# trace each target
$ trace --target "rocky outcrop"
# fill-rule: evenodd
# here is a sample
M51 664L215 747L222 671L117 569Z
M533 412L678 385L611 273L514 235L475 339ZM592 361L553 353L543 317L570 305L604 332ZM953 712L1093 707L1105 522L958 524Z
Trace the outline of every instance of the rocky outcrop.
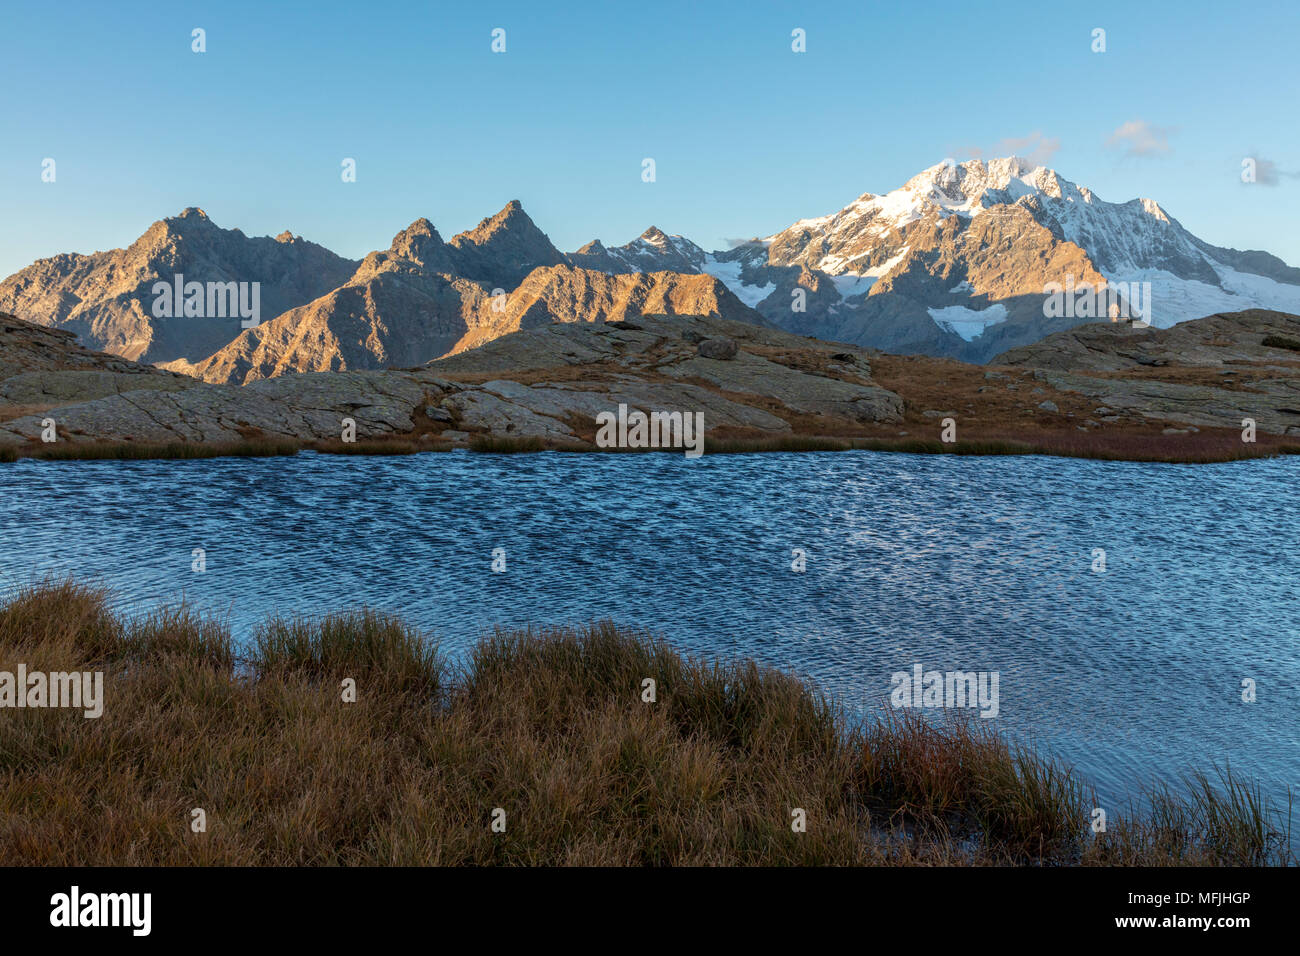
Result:
M723 337L705 339L697 345L697 354L703 358L719 360L728 360L734 358L737 354L738 349L736 344L733 340Z
M143 389L170 391L192 388L198 384L192 378L83 348L71 332L33 325L8 315L0 314L0 418L41 411L62 405Z
M602 399L616 400L633 377L641 381L640 401L652 395L679 396L699 393L681 391L685 384L724 395L730 401L772 408L776 414L825 416L826 423L897 422L902 414L902 398L870 381L870 358L863 352L837 353L839 347L744 323L718 319L657 316L599 326L551 325L496 340L479 349L432 363L429 367L443 373L515 375L539 368L582 367L582 391L592 391L592 381L605 377L617 388L602 386ZM710 358L697 354L697 341L729 340L736 350L729 358ZM843 355L841 372L831 368L831 355ZM785 431L770 422L755 427ZM807 366L819 364L823 369L812 372ZM665 399L659 407L672 407Z
M1092 323L1061 332L1032 345L1016 348L996 357L993 364L1036 369L1035 377L1057 389L1089 396L1110 413L1131 413L1150 419L1207 427L1242 428L1243 418L1255 421L1260 432L1300 436L1300 316L1264 310L1250 310L1238 313L1218 314L1165 329L1143 329L1117 323Z
M870 357L856 352L831 361L832 346L745 323L710 317L642 316L637 322L557 323L509 334L482 347L417 368L385 371L308 373L255 380L244 386L199 384L173 389L177 375L144 371L140 389L65 404L43 414L20 414L0 423L0 445L38 440L44 417L54 417L61 441L223 441L255 435L315 440L340 438L344 417L354 420L359 438L421 433L460 442L476 434L590 442L597 414L626 405L635 410L703 412L707 432L730 429L756 434L784 434L813 420L830 430L855 423L897 421L903 400L870 381ZM696 341L730 341L737 349L730 359L713 359L697 356Z
M1144 368L1189 366L1225 369L1246 366L1290 368L1300 361L1300 352L1279 345L1265 344L1266 340L1300 340L1300 320L1296 315L1268 310L1250 310L1213 315L1165 329L1135 327L1130 323L1093 322L1048 337L1039 342L1006 351L992 359L993 364L1061 370L1114 372Z
M1088 396L1109 416L1125 413L1162 422L1172 422L1201 427L1243 428L1246 418L1256 423L1257 432L1300 436L1300 379L1293 375L1285 377L1251 377L1247 380L1232 382L1229 388L1148 378L1136 379L1104 379L1073 373L1048 370L1038 372L1038 379L1056 389Z
M152 443L233 441L253 434L309 440L339 440L345 417L355 420L357 434L363 437L409 433L413 428L412 411L423 402L425 393L420 383L394 373L354 373L340 372L262 380L247 386L201 386L178 391L135 390L46 412L56 423L60 441L119 441ZM31 416L0 423L0 444L38 440L42 429L40 417Z

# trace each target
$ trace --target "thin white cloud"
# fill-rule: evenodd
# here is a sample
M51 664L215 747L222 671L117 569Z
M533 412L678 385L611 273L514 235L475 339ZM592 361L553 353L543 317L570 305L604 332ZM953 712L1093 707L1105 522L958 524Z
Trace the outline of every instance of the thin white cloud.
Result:
M1275 162L1255 155L1251 159L1254 165L1254 182L1260 185L1275 187L1281 184L1282 179L1293 179L1300 178L1300 172L1293 172L1280 169Z
M1168 138L1177 131L1173 128L1156 126L1140 119L1134 119L1124 123L1111 134L1106 142L1107 147L1121 147L1127 156L1137 157L1168 154L1171 150Z
M998 158L1010 156L1018 156L1035 166L1047 166L1061 147L1060 138L1048 137L1040 131L1034 131L1026 136L1004 138L988 149L978 146L967 146L957 150L955 154L973 159Z
M1047 166L1053 157L1059 150L1061 144L1059 138L1046 136L1040 131L1036 131L1023 138L1005 138L995 145L993 151L995 155L1015 155L1025 159L1034 166Z

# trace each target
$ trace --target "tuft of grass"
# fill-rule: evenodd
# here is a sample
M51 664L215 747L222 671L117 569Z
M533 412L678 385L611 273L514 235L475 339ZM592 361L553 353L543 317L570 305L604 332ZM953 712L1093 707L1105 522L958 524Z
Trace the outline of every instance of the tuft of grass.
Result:
M1300 445L1284 442L1245 444L1234 436L1226 439L1222 435L1156 436L1141 434L1133 436L1065 434L1053 436L1048 444L992 439L948 442L911 438L833 438L809 436L789 436L749 439L706 439L706 452L717 454L864 450L916 454L937 454L991 456L1016 455L1041 455L1115 461L1148 461L1170 463L1202 463L1231 461L1300 453Z
M449 450L449 446L445 444L427 443L423 444L413 440L398 438L382 438L361 440L350 442L335 441L327 442L313 442L308 447L317 452L327 454L356 455L402 455L413 454L425 451L438 451Z
M359 440L355 442L329 441L303 441L292 439L253 438L229 442L195 442L149 443L127 442L77 442L33 443L0 447L0 462L15 462L22 458L63 461L78 460L128 460L201 459L221 457L266 457L293 456L306 449L325 454L356 455L403 455L429 451L448 451L451 447L448 443L422 442L400 437Z
M1265 347L1277 348L1300 352L1300 341L1289 337L1270 334L1263 339L1261 344Z
M848 438L789 435L750 439L706 439L705 453L742 453L870 450L923 454L991 455L1055 454L1048 449L1024 443L1001 441L965 441L946 443L936 440L905 438Z
M430 639L392 616L366 609L314 619L271 617L243 658L234 651L225 624L177 607L127 620L111 612L104 590L64 579L17 590L0 603L0 669L100 670L105 672L102 717L45 708L6 711L0 723L0 865L895 865L928 864L1242 865L1293 863L1289 824L1254 787L1228 775L1191 775L1180 789L1156 786L1147 811L1112 815L1105 834L1091 834L1083 786L1068 769L1011 744L974 720L931 722L907 713L851 722L837 704L794 676L747 662L685 658L660 639L603 622L586 628L496 633L481 640L459 671L449 668ZM205 807L211 827L202 841L188 832L189 808ZM808 831L795 834L790 825L794 808L806 813ZM356 680L356 702L342 699L340 681ZM506 812L506 832L490 829L495 807Z
M105 658L121 637L121 624L108 610L106 589L67 578L47 578L39 583L14 589L0 605L0 649L20 654L29 650L48 649L78 661Z
M395 691L435 695L444 682L444 666L435 644L396 617L370 609L326 615L320 619L272 617L259 627L254 638L253 665L264 680L294 675L340 680L347 678L375 681L384 688Z
M200 614L184 605L173 607L163 607L125 623L112 642L102 650L108 660L136 663L174 659L213 668L226 673L235 665L236 657L228 627L218 620Z
M853 439L844 439L827 437L783 435L768 438L748 439L717 439L705 437L705 452L715 454L771 452L844 451L855 447Z
M469 447L472 452L505 454L539 452L547 449L547 444L541 437L535 436L520 437L504 436L497 436L481 434L472 436Z

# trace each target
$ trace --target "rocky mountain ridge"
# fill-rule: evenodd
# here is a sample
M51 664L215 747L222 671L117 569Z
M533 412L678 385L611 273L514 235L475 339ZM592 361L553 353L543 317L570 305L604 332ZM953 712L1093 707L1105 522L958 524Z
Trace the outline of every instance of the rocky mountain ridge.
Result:
M770 236L713 253L653 226L622 247L593 240L569 255L557 249L516 200L448 242L422 217L357 264L286 232L271 240L219 228L198 208L156 223L126 250L43 259L0 283L0 308L43 325L73 330L85 345L220 383L244 383L293 372L379 369L427 362L545 322L616 321L648 313L713 315L898 353L919 353L980 362L1108 313L1104 304L1086 313L1049 308L1045 289L1106 288L1115 293L1108 311L1138 314L1160 328L1207 314L1255 306L1300 312L1300 271L1263 252L1226 250L1198 240L1150 199L1110 204L1051 170L1013 158L932 166L889 194L864 194L834 214L799 221ZM208 283L259 283L263 318L255 328L241 328L239 317L153 316L154 284L178 276Z
M604 322L636 317L644 313L711 315L766 325L765 320L738 301L719 280L706 275L671 272L614 274L572 266L548 241L516 201L483 223L445 243L427 219L420 219L396 235L388 250L369 253L348 282L316 299L245 332L201 362L169 362L166 367L215 383L246 383L291 372L350 371L412 366L483 344L509 332L556 322Z
M71 253L40 260L0 283L0 310L40 324L72 331L85 346L143 362L163 362L179 359L202 360L239 334L241 317L154 316L155 283L173 284L177 275L205 283L259 283L261 317L271 317L311 300L345 282L358 264L286 231L275 237L249 237L237 229L221 229L201 209L190 207L177 216L155 222L130 247L85 255Z

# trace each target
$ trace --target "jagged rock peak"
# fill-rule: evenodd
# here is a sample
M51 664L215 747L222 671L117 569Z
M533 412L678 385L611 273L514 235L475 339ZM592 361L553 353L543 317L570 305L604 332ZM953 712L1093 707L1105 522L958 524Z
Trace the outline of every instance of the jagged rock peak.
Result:
M484 244L501 232L517 230L541 234L541 232L524 210L518 199L512 200L496 214L483 220L473 229L459 234L452 239L453 244L460 245L465 243Z
M441 244L442 240L435 226L426 217L420 217L414 221L406 228L395 235L392 244L394 250L399 245L407 245L418 240L432 238Z
M534 268L564 263L566 259L523 210L519 200L512 200L497 214L480 222L474 229L457 235L448 244L453 248L459 274L471 279L490 282L502 286L517 285Z
M389 250L393 255L422 262L428 260L432 253L438 253L445 249L445 244L437 230L427 218L421 217L413 222L405 229L395 235Z
M155 222L145 236L152 234L173 235L190 235L211 230L224 231L209 218L205 211L198 207L187 207L176 216L166 217Z

